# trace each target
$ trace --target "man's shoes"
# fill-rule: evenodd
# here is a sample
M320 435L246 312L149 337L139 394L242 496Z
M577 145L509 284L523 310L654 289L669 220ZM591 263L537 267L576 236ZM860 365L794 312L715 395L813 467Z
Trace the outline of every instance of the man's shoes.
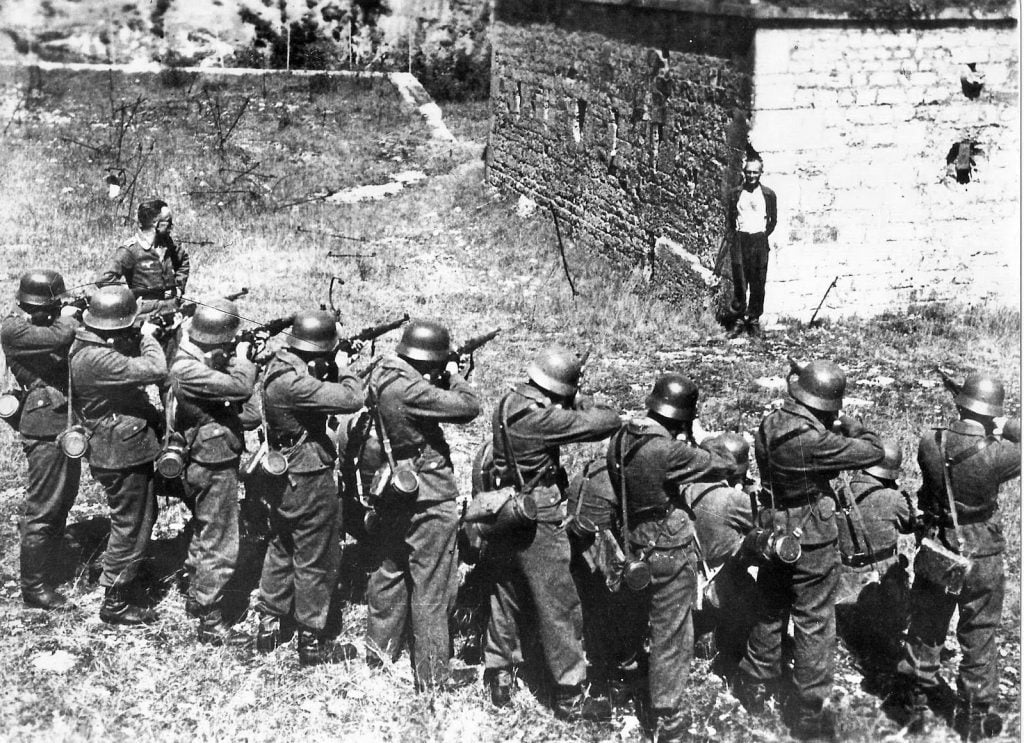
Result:
M323 637L319 632L306 628L298 628L298 648L299 664L303 667L344 662L355 659L359 656L359 649L351 643L339 643Z
M99 612L101 621L110 624L130 626L154 623L159 617L154 610L130 602L127 597L127 588L123 586L116 586L106 588L104 599Z
M962 702L958 706L954 718L953 727L964 741L974 742L999 735L1002 731L1003 721L1000 715L991 711L988 704L972 704Z
M225 620L219 607L200 607L200 611L197 636L200 643L218 646L242 647L249 644L251 638L245 633L235 629Z
M288 643L294 634L294 625L284 618L268 613L260 612L255 640L255 650L260 653L270 653L279 646Z
M59 609L67 603L67 598L50 586L45 584L41 584L30 588L23 587L22 592L23 601L27 606L47 610L52 610Z
M770 696L770 692L767 685L743 674L739 674L734 684L733 694L749 714L759 716L765 713L766 704Z
M488 685L491 702L494 706L501 708L506 707L511 704L513 691L514 680L510 669L493 669L489 671Z
M606 699L599 699L589 696L579 685L569 687L559 687L555 695L553 710L555 716L562 720L571 721L605 722L612 718L612 711L610 702Z

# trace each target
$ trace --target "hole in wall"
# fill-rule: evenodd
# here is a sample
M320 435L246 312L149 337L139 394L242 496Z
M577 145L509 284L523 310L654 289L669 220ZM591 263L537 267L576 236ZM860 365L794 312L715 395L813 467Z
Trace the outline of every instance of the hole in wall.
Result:
M967 138L955 141L946 156L947 176L954 179L959 184L968 184L977 179L976 169L977 165L977 159L984 153L976 140Z
M961 73L960 79L962 91L965 97L972 100L979 98L984 88L985 80L985 73L977 68L977 63L972 62L965 65Z
M572 134L574 142L578 144L582 141L582 133L584 129L587 109L587 102L582 99L577 99L575 103L575 115L572 124Z
M512 113L517 115L521 113L522 91L523 86L522 82L517 82L512 97Z
M650 127L650 131L651 143L650 141L651 163L652 167L656 167L664 134L664 124L657 122L653 122Z

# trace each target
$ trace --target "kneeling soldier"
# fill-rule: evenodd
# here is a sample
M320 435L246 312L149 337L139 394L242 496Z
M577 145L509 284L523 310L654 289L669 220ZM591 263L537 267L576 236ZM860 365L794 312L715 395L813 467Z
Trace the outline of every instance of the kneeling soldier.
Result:
M658 378L646 401L647 415L627 422L610 441L607 456L609 477L621 500L626 519L624 530L627 571L632 560L645 563L650 577L647 585L624 590L637 590L639 600L646 609L649 637L649 693L659 741L680 741L686 738L689 724L683 713L683 697L694 645L692 616L697 586L693 520L680 495L680 486L700 480L717 480L729 477L735 462L678 440L679 435L688 434L696 413L698 389L688 378L671 372Z
M258 652L270 652L284 640L290 620L298 625L298 652L301 666L337 662L352 657L356 651L352 645L339 645L323 635L340 564L339 504L334 476L335 448L326 428L328 415L355 412L363 405L364 395L357 377L341 372L334 360L340 341L333 314L323 311L305 311L297 314L288 335L288 348L278 351L268 364L257 392L263 396L271 449L282 452L288 462L285 474L261 473L252 484L269 506L272 535L263 565L257 606L260 616L256 645Z
M78 492L81 464L79 459L65 456L56 439L67 423L68 355L79 322L67 315L75 312L73 306L61 311L60 297L66 291L61 274L51 270L34 270L22 275L17 296L17 308L3 322L0 337L8 365L24 393L18 425L28 465L25 514L21 522L21 542L20 557L22 598L27 605L45 609L59 608L67 600L52 586L47 569L58 554L68 513Z
M238 466L244 444L241 417L242 405L252 396L256 373L256 366L247 359L248 343L233 344L240 322L235 304L226 300L216 300L209 305L199 306L187 329L187 338L180 343L170 368L171 389L176 403L175 429L188 445L188 461L184 476L185 491L196 522L189 548L190 592L199 620L198 638L202 642L216 645L248 642L247 636L232 629L223 617L221 606L225 587L235 570L239 547Z
M163 383L167 372L165 354L153 334L157 326L143 322L140 338L131 331L137 314L137 302L127 287L103 287L92 296L83 317L84 329L78 330L70 354L73 401L91 435L87 455L92 476L105 488L111 512L111 529L104 557L100 584L107 590L99 615L104 622L130 625L156 621L156 612L140 605L131 592L142 560L145 555L157 513L153 463L161 451L157 431L163 427L163 417L149 400L145 386Z

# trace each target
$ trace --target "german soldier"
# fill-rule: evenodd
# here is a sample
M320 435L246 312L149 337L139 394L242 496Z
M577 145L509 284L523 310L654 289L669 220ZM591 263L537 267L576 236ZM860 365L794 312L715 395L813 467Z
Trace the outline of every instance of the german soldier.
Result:
M252 485L269 505L272 536L263 564L257 608L260 616L256 645L258 652L270 652L289 636L292 621L297 624L299 663L304 666L336 662L352 657L356 649L350 645L339 645L324 635L330 601L335 587L340 561L339 503L333 469L337 453L327 431L327 417L332 414L356 412L365 400L358 378L339 370L335 357L340 341L334 315L325 311L298 312L288 334L288 347L277 352L268 364L260 383L269 430L269 446L287 459L286 473L277 474L260 473Z
M908 495L897 489L903 455L895 442L883 441L884 457L880 463L855 473L840 490L841 515L837 519L842 564L837 601L837 623L839 631L868 674L893 671L909 615L909 577L906 570L907 560L897 552L899 534L911 533L916 525L915 507Z
M375 422L382 444L387 437L396 466L413 470L418 481L418 492L405 494L390 486L384 490L379 501L374 568L368 582L367 646L371 665L379 663L379 655L395 660L401 651L407 629L411 630L411 657L417 688L451 686L466 682L468 674L453 674L449 666L450 642L448 623L457 588L457 491L449 448L440 423L468 423L481 412L476 390L461 376L452 356L449 331L442 325L429 321L416 321L407 325L393 355L384 356L373 368L368 383L375 402Z
M141 316L177 309L177 300L184 292L190 273L190 261L188 253L174 242L170 234L172 227L172 215L169 206L163 200L155 199L140 203L138 210L139 230L129 241L118 247L109 266L97 277L96 284L100 286L116 284L123 278L133 294L139 301L139 312Z
M176 408L175 430L188 447L188 460L184 475L184 488L196 522L189 548L188 562L192 571L188 588L199 620L198 640L211 644L240 644L249 638L234 631L224 619L221 606L225 588L235 569L239 549L238 462L244 446L241 408L252 396L257 367L247 359L249 343L234 343L240 321L235 304L225 299L198 307L170 366L170 384Z
M1001 436L995 435L996 419L1003 415L1004 389L1002 382L991 374L977 373L968 376L955 398L959 418L946 429L929 431L921 437L918 454L923 483L918 495L919 506L943 545L970 558L971 564L959 595L953 595L917 574L911 593L911 616L908 637L898 669L910 693L911 729L921 729L929 701L943 685L939 677L940 655L953 611L959 611L957 637L963 654L957 676L957 706L953 724L962 737L971 741L999 734L1003 721L992 709L998 694L997 636L1004 597L1004 539L999 518L998 486L1020 475L1021 450L1019 418L1004 423ZM950 499L955 503L957 530L950 509Z
M581 641L582 623L580 600L570 572L570 545L562 523L567 515L565 496L568 479L560 464L560 445L601 440L610 435L621 423L617 412L577 393L583 367L575 354L555 346L543 352L527 369L528 382L518 385L504 397L492 419L494 464L500 479L531 490L537 506L537 523L489 540L488 551L496 563L497 579L492 588L485 654L485 664L492 702L499 707L511 702L513 665L522 661L519 626L520 612L530 606L537 615L539 637L549 673L555 683L554 712L559 718L606 719L611 715L609 705L582 693L587 664ZM504 426L511 451L506 452Z
M647 415L627 422L609 442L607 457L610 480L625 503L628 529L624 529L628 567L632 555L646 563L651 578L646 586L634 588L645 609L649 637L648 686L659 741L683 741L689 726L682 712L685 685L693 650L692 616L697 586L692 512L680 497L680 488L691 481L725 479L733 470L734 462L676 439L682 435L690 439L699 389L682 374L670 373L658 377L646 401Z
M761 713L770 686L779 680L782 670L782 644L788 618L792 618L795 636L792 703L788 707L792 734L801 739L832 738L835 723L822 707L830 692L834 669L835 619L834 603L838 576L839 556L837 548L836 497L829 483L843 470L866 468L879 462L884 454L879 437L851 416L838 417L847 379L839 366L827 361L813 361L789 375L789 399L763 419L755 440L755 452L763 487L759 524L772 539L756 579L761 598L758 620L752 632L741 664L737 694L749 711Z
M19 426L28 465L25 514L21 522L21 545L20 554L22 598L27 605L44 609L58 608L66 602L66 598L54 589L46 570L58 552L68 514L78 491L81 467L80 460L64 456L56 439L67 423L68 355L78 323L71 315L77 311L72 306L62 311L60 297L65 291L63 277L53 270L31 270L22 275L17 296L17 306L3 322L0 340L10 368L23 393Z
M132 330L139 309L131 291L124 287L103 287L92 296L83 317L85 327L77 331L70 362L74 402L91 434L87 453L93 478L105 488L111 512L111 530L104 558L100 583L106 590L99 617L107 623L131 625L156 621L156 612L138 605L131 591L148 545L157 510L153 463L160 451L157 432L163 427L162 416L150 402L144 387L165 382L167 368L163 351L153 334L157 326L143 322L140 338Z

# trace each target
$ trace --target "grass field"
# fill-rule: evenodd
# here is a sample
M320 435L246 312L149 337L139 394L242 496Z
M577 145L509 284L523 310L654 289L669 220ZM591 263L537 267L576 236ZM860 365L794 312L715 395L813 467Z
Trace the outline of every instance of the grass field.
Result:
M700 382L702 422L706 430L751 429L778 394L754 381L786 374L786 357L834 359L847 369L864 418L905 450L904 486L912 490L920 483L914 455L919 432L951 415L952 403L930 370L937 363L955 370L993 369L1008 382L1008 410L1020 414L1020 311L933 306L808 330L795 322L752 344L725 344L711 317L645 299L641 275L588 254L567 240L567 259L580 295L574 299L563 274L552 225L543 215L518 218L514 200L485 186L480 156L486 131L486 106L462 103L444 112L460 144L438 144L385 81L282 78L226 82L171 74L125 78L94 73L36 75L8 69L0 74L0 209L5 230L0 238L0 296L12 297L21 271L34 265L57 267L71 285L87 283L130 229L124 221L130 205L106 199L107 167L123 168L137 199L160 195L173 205L177 238L193 241L191 294L210 297L247 285L252 293L239 302L243 315L262 320L326 302L330 275L345 279L333 298L353 331L399 312L444 320L459 338L501 326L500 337L479 353L474 379L486 403L485 414L468 426L448 428L462 490L468 492L468 459L488 428L489 412L502 390L522 377L528 357L553 340L581 350L594 345L586 383L625 410L637 410L657 372L681 370ZM416 697L406 661L373 673L360 663L300 672L293 647L262 657L199 646L177 591L159 591L161 622L141 631L119 631L98 622L101 592L80 562L68 568L69 609L53 614L24 609L18 596L17 531L25 464L14 434L0 428L0 573L5 600L0 603L0 737L15 740L516 740L641 740L635 719L623 714L609 727L562 724L524 690L508 711L492 711L482 687ZM1006 741L1020 737L1020 489L1015 482L1002 493L1004 528L1008 536L1007 595L999 649ZM784 727L750 719L699 659L693 670L691 707L693 740L768 741L785 739ZM834 699L846 741L876 741L896 734L842 649ZM86 477L74 510L72 554L83 558L102 533L105 504L100 490ZM432 177L385 202L331 204L322 195L347 186L382 182L409 168ZM158 520L151 573L168 572L180 556L184 508L172 500ZM258 550L250 541L235 585L234 600L244 603L259 571ZM366 608L356 600L341 605L341 637L359 642ZM600 446L570 448L571 463L595 454ZM358 596L359 574L346 576L344 595ZM954 740L940 724L929 731L929 740ZM327 259L330 250L366 254L360 258Z

